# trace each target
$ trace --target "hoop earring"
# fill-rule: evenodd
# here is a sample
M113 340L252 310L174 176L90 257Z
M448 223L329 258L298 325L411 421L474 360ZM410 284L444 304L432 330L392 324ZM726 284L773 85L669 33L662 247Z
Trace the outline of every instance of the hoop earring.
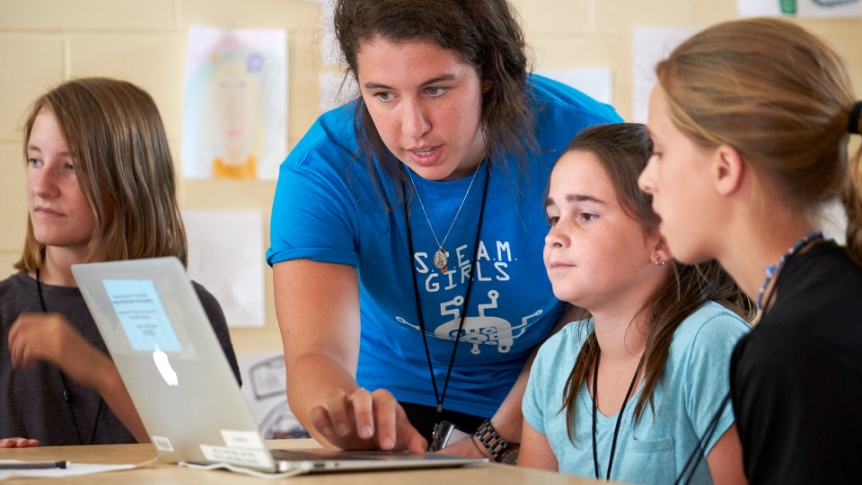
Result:
M665 265L666 263L666 261L662 260L662 258L660 254L656 253L655 260L654 264L659 265Z

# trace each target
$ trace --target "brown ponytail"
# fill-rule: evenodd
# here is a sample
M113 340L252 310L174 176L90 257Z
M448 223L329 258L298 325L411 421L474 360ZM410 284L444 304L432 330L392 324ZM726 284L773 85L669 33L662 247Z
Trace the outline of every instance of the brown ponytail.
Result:
M862 145L848 162L848 175L843 186L841 197L847 217L846 245L850 253L858 263L862 263L862 198L860 194L862 190ZM859 134L862 127L862 101L856 101L848 116L847 130L850 135Z

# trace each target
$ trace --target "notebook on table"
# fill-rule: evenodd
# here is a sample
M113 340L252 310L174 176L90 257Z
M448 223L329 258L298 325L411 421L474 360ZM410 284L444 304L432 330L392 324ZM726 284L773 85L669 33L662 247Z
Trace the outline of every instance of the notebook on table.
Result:
M73 265L72 272L151 440L161 459L170 462L222 463L267 472L285 472L302 469L302 473L361 470L449 467L485 461L437 455L384 452L355 452L324 450L269 450L258 430L210 323L184 268L178 259L171 257Z

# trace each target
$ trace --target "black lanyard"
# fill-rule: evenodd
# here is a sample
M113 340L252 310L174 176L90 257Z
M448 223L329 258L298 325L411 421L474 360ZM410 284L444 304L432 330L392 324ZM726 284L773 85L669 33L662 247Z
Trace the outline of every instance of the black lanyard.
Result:
M63 399L67 405L75 429L79 444L83 445L82 436L76 418L72 404L71 395L68 390L64 373L60 370L60 375L62 386L62 391ZM40 268L35 271L36 275L37 291L42 311L47 314L46 305L43 296L40 278ZM95 417L90 445L94 444L98 426L98 422L104 402L101 396Z
M607 471L606 480L610 480L613 461L619 431L623 415L628 401L637 380L637 377L644 360L645 353L641 358L639 362L619 412L614 431L608 466ZM592 436L593 452L595 472L595 478L600 480L597 450L597 434L596 430L597 424L597 379L600 356L600 348L596 354L596 361L593 379L593 389L592 402L593 406L592 427Z
M442 393L439 393L428 343L416 274L413 267L414 251L410 221L409 203L405 200L405 218L410 262L409 266L411 273L418 320L437 405L436 411L439 420L442 413L444 400L462 331L470 299L475 267L477 258L484 212L491 172L489 160L487 164L487 175L484 185L478 224L476 232L473 255L471 260L468 284L464 298L458 332L448 366L445 380L443 386ZM406 187L402 180L402 188L406 195Z

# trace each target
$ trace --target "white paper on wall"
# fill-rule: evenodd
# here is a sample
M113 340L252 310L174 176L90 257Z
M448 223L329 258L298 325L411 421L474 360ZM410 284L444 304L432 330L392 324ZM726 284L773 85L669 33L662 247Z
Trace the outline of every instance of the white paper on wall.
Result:
M635 122L646 123L648 112L649 96L656 81L655 70L657 63L666 58L672 50L686 39L701 29L693 27L636 27L634 30L633 41L633 118Z
M322 59L324 65L338 65L341 60L341 52L334 29L334 13L336 0L320 0L321 4L322 18L322 34L321 39Z
M334 12L337 0L305 0L312 2L319 3L321 10L321 17L320 36L319 38L322 61L324 65L339 65L341 62L341 53L335 33L334 24Z
M188 271L189 277L204 286L220 303L229 327L264 327L264 301L263 268L264 263L262 214L258 211L182 211L189 246Z
M250 411L264 439L308 438L309 435L290 410L286 398L286 378L283 353L279 352L267 352L265 353L239 354L237 358L243 382L241 391L248 405Z
M321 114L354 99L358 93L358 86L353 76L348 74L346 77L343 73L321 73L319 76L319 87L320 91L319 110Z
M283 30L229 30L197 26L190 26L183 121L182 165L184 176L192 178L277 179L279 165L287 153L287 33Z
M822 213L821 224L821 228L827 238L834 239L839 245L846 245L846 232L848 223L846 211L840 200L836 199L826 205Z
M781 0L737 0L738 12L741 17L764 16L774 16L781 15Z
M862 17L862 0L737 0L739 15L743 17L760 16L775 16L816 17Z
M536 69L536 73L563 83L581 91L598 101L608 104L612 104L613 99L612 94L612 74L610 68L574 68L570 69Z

